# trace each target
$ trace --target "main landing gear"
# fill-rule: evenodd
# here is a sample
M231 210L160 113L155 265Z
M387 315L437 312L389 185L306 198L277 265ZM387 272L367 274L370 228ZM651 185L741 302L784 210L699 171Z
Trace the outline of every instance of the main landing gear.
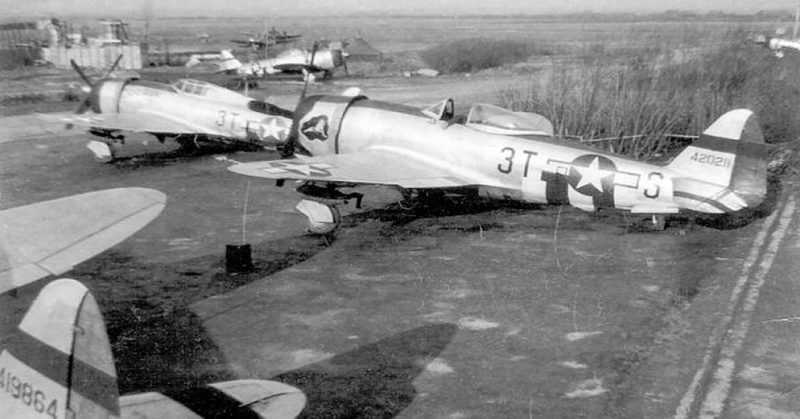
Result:
M319 199L343 201L347 205L352 198L356 201L356 208L361 209L362 200L364 195L358 192L346 193L339 191L335 184L330 184L320 185L313 182L306 182L296 188L296 191L302 194Z
M121 145L124 145L125 141L125 136L115 131L94 128L89 130L90 134L104 139L107 141L102 141L92 140L87 144L87 148L94 153L95 159L99 162L108 163L113 162L116 158L116 153Z
M341 215L337 207L333 205L329 205L314 201L308 200L303 200L294 207L307 217L307 230L311 233L328 236L332 236L341 223Z
M93 153L96 161L103 163L109 163L113 162L116 158L116 151L118 147L117 143L111 142L105 142L93 140L87 144L87 148Z

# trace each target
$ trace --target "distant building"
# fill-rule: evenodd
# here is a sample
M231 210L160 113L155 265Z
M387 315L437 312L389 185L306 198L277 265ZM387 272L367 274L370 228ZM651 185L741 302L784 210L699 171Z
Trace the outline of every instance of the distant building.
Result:
M142 65L141 51L138 43L130 42L126 28L127 24L117 19L99 21L106 27L103 36L96 38L88 38L80 33L70 33L66 22L56 19L46 19L34 22L19 22L0 24L0 69L12 69L27 65L50 63L57 68L71 68L70 61L74 60L80 67L106 68L111 66L121 53L122 57L118 69L140 69Z

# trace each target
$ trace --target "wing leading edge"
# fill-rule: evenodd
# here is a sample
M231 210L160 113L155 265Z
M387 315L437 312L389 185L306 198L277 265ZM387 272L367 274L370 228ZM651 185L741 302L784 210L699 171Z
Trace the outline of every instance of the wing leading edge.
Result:
M196 134L206 134L211 135L216 134L198 126L189 124L162 114L153 112L140 111L135 113L117 114L84 114L80 115L69 113L37 114L36 117L46 122L61 124L70 124L90 128L148 133Z
M243 175L272 179L286 179L331 182L363 184L394 185L404 188L443 188L467 186L480 184L480 182L462 175L458 175L447 169L425 161L416 160L403 155L386 150L370 150L354 153L319 156L286 160L277 160L235 164L228 169Z
M142 188L120 188L82 194L0 211L0 294L52 274L57 275L119 243L152 221L165 208L166 196L159 191Z

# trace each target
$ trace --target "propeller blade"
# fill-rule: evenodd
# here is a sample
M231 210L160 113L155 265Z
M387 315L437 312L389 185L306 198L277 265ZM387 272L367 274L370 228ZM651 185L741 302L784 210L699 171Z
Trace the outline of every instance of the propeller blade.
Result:
M71 59L70 63L72 67L78 74L85 83L91 87L93 87L93 83L91 81L85 74L75 61Z
M79 107L76 111L76 114L82 114L86 112L91 106L91 101L90 97L86 97Z
M78 114L82 114L86 112L91 106L91 100L89 96L87 96L81 103L75 113ZM68 130L73 128L75 126L71 123L66 123L65 125L65 129Z
M304 78L304 83L300 98L298 102L298 105L305 98L308 85L309 82L311 78L311 74L309 72L306 68L303 68L302 71Z
M317 52L318 46L318 42L314 42L313 46L309 65L302 69L303 74L304 78L304 84L302 92L297 105L305 98L308 85L311 78L308 67L309 68L313 67L313 63Z
M318 42L315 41L312 48L312 51L309 64L310 66L314 66L315 57L318 50L318 46L319 46Z
M123 58L123 54L119 54L117 58L113 64L105 74L102 78L103 79L107 78L116 68L119 64L122 58Z

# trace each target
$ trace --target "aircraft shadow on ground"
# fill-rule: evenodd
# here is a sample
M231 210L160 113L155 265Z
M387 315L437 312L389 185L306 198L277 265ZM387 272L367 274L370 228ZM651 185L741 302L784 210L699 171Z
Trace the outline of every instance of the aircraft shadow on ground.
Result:
M104 316L116 363L121 394L149 391L176 391L237 378L229 368L223 354L207 333L200 319L189 310L190 304L213 295L218 295L258 280L310 258L328 247L323 238L310 236L299 236L280 240L253 244L253 270L245 274L229 275L225 273L224 251L197 258L171 263L143 263L123 252L113 249L76 267L68 276L79 279L87 285L96 297Z
M36 281L0 294L0 350L3 348L7 340L10 339L12 334L16 333L17 327L41 290L49 281Z
M432 323L384 339L335 356L329 359L278 375L272 379L297 387L306 394L308 402L300 418L355 418L359 417L388 418L397 415L411 403L417 394L412 382L425 369L427 365L445 349L457 332L457 326L449 323Z
M403 225L418 219L450 216L473 215L495 211L520 212L541 210L544 206L540 204L535 204L509 200L500 200L483 198L473 194L447 196L429 200L415 199L398 203L393 203L381 208L355 213L345 217L343 225L356 224L372 219L396 225Z
M168 166L220 154L224 154L241 151L252 152L261 152L266 151L259 147L248 147L240 145L214 144L209 144L205 143L197 147L187 147L181 146L177 148L170 150L152 152L130 155L124 155L116 158L112 164L119 168L130 169L134 169L142 167L157 167Z
M479 197L475 194L449 195L424 198L417 197L398 203L390 204L383 208L351 214L343 219L343 225L351 227L368 219L373 219L399 226L419 219L448 216L473 215L495 211L516 212L539 211L543 213L547 205L508 200L495 200ZM667 216L668 228L686 228L694 224L705 227L720 230L730 230L744 227L755 221L766 217L774 211L778 204L782 187L778 176L769 176L767 194L762 203L756 207L726 214L683 213ZM589 229L589 218L624 227L626 233L652 232L653 228L649 216L640 216L611 208L598 211L587 215L587 221L580 225Z

